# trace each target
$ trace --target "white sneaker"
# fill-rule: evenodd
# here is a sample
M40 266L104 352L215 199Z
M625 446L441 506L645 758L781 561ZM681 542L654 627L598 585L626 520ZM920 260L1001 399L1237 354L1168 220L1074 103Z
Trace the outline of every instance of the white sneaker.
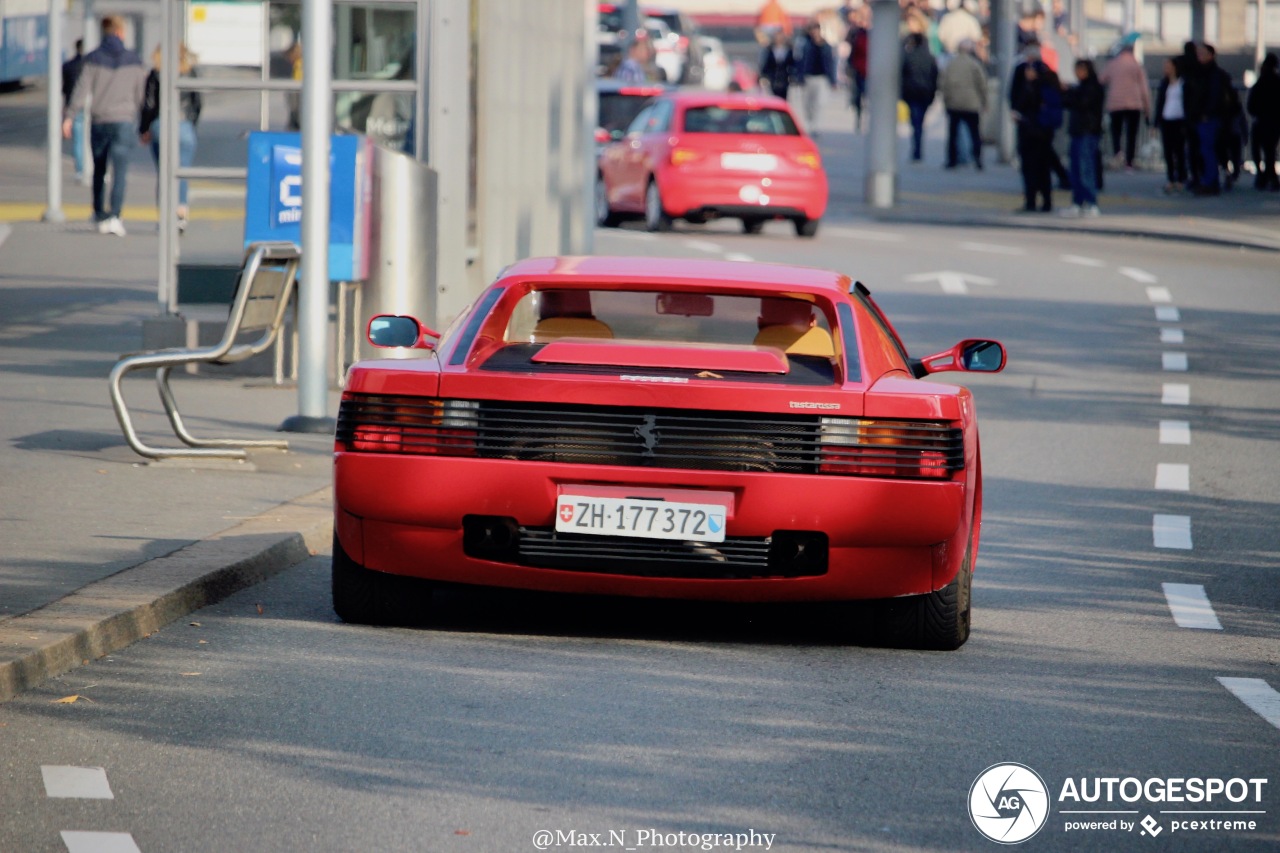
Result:
M1064 208L1059 211L1059 215L1068 218L1079 218L1082 213L1081 207L1077 205L1071 205L1071 206Z
M99 223L99 233L106 234L110 234L121 237L125 237L127 233L122 221L119 217L112 217Z
M1083 215L1087 217L1092 218L1100 216L1100 208L1096 205L1090 205L1084 209Z
M96 220L96 227L99 234L105 235L110 233L109 226L109 219L104 219L100 220Z

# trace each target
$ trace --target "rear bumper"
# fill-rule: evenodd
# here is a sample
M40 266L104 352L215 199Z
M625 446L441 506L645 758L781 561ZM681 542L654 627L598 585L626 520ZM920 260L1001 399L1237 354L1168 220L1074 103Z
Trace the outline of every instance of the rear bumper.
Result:
M946 585L958 569L969 531L965 481L923 482L844 477L637 469L505 461L338 453L335 468L335 529L344 548L355 560L369 569L441 581L547 591L733 601L810 601L879 598L928 592ZM509 518L514 526L544 531L553 527L558 489L564 483L727 491L735 496L725 535L738 540L774 537L780 531L808 531L826 534L827 556L821 573L798 577L747 577L643 576L609 565L596 572L580 559L565 569L543 559L536 567L511 559L483 559L464 543L464 519L480 516Z
M780 175L728 175L700 176L696 172L673 170L670 174L659 177L659 186L666 212L673 217L704 215L763 217L803 217L809 219L820 219L825 212L828 197L827 181L823 172Z

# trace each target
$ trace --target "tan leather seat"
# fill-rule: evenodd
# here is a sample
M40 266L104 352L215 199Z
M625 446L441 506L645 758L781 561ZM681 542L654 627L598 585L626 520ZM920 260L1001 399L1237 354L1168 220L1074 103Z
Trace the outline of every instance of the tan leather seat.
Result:
M544 343L564 337L575 337L609 339L614 337L609 325L593 318L579 317L548 317L539 321L532 332L533 343Z
M753 343L757 346L774 346L791 355L816 356L827 358L834 358L834 345L829 332L819 327L803 329L787 325L774 325L765 327L759 331Z

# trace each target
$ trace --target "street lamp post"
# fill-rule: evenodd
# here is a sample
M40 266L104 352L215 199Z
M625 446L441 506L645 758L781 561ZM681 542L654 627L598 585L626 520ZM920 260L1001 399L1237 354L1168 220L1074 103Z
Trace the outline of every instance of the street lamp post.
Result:
M866 200L873 208L891 208L895 204L897 144L897 106L899 98L901 53L898 35L901 12L898 0L872 0L872 21L868 42L868 113L869 117L866 180Z
M50 0L47 31L48 38L47 140L47 206L42 218L44 222L59 223L65 222L65 215L62 209L62 183L61 164L62 142L62 83L61 64L62 26L63 17L62 0Z

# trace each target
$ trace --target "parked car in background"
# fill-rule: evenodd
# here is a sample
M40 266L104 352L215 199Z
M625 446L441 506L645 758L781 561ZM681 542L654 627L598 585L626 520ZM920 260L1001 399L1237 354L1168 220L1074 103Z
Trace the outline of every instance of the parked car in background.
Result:
M732 78L732 70L721 40L717 37L700 35L698 39L702 48L703 68L703 77L702 84L705 89L716 91L728 91Z
M674 8L642 5L639 9L640 26L648 31L654 45L657 62L667 75L667 82L691 85L701 85L703 76L703 57L696 23L687 15ZM615 3L600 3L598 28L603 38L619 43L625 41L621 7Z
M636 116L657 96L672 90L667 84L627 84L612 78L598 78L596 82L598 101L595 139L598 155L608 143L621 139Z
M360 361L349 370L336 426L332 595L335 611L346 622L424 624L443 603L431 594L433 582L556 592L735 602L832 602L842 629L873 625L875 642L954 650L969 637L971 582L980 542L982 468L973 395L965 388L923 380L941 371L1000 371L1007 356L996 341L971 339L923 359L912 359L866 288L837 272L779 265L680 258L575 257L526 259L509 267L441 336L410 317L375 316L368 327L372 344L417 349L424 357Z
M649 231L668 230L676 218L699 224L718 217L740 218L745 233L758 233L769 219L790 219L799 236L814 237L828 201L828 185L818 148L796 120L786 101L771 95L722 93L686 90L664 93L643 109L631 123L624 138L606 146L599 156L596 192L597 224L613 227L628 216L642 217Z

